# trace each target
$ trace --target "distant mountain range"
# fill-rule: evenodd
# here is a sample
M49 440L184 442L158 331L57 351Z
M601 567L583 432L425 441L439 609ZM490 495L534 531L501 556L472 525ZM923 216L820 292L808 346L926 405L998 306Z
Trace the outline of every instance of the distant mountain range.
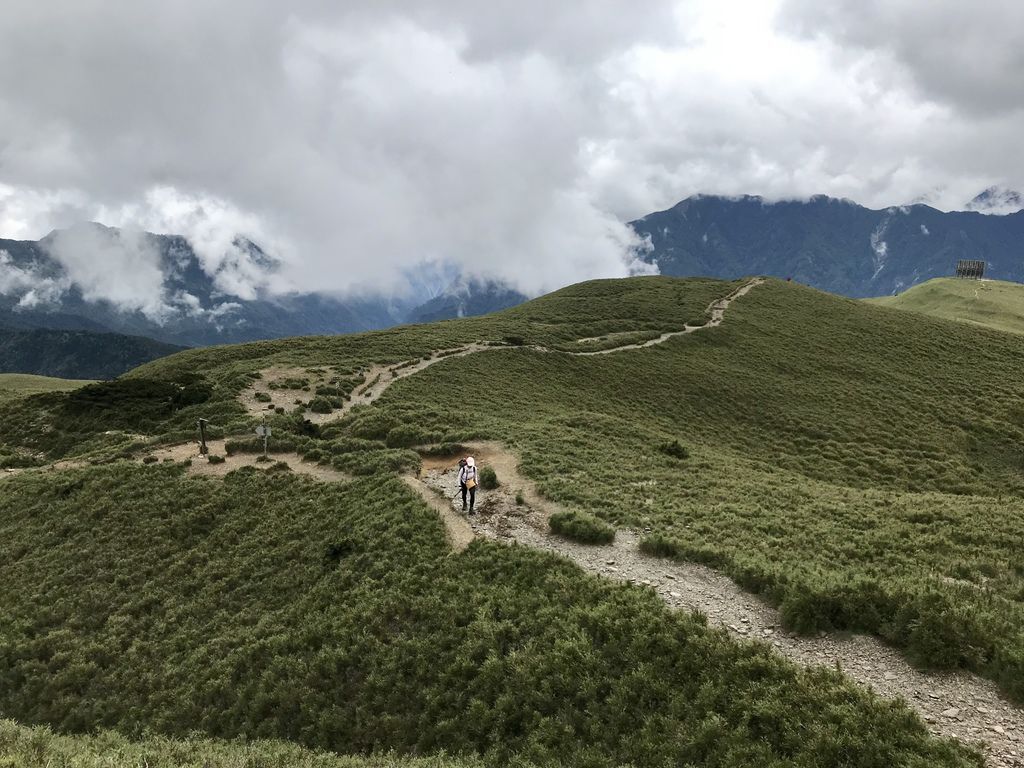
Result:
M753 273L792 279L837 294L858 297L889 295L931 278L953 274L958 259L986 260L988 277L1024 282L1024 210L1004 215L981 214L980 209L1003 210L1022 200L1018 193L988 189L971 202L976 211L946 212L921 204L873 210L847 200L818 196L805 201L769 202L753 195L734 198L699 195L630 223L650 243L646 257L665 275L735 278Z
M118 229L86 223L70 230L57 231L38 241L0 240L0 326L19 328L49 328L111 332L149 337L170 344L197 346L300 335L346 333L387 327L400 323L419 302L374 297L342 299L314 292L244 298L218 286L215 278L205 271L190 243L183 236L142 233L133 236L132 249L145 249L151 254L161 281L158 309L126 308L125 303L94 296L104 295L97 281L124 279L114 273L105 278L87 272L91 285L83 286L81 275L73 275L66 264L88 266L87 259L103 259L95 253L124 251L128 237ZM248 256L254 268L272 272L276 264L252 242L241 240L234 244Z
M94 223L52 232L40 241L0 240L0 349L0 370L93 378L115 375L138 362L181 348L303 335L348 333L488 313L520 303L528 297L501 284L466 280L453 271L413 275L413 295L397 297L357 296L343 298L317 293L275 294L266 289L237 288L203 262L184 236L126 232ZM1024 282L1024 197L1015 191L992 187L971 200L966 211L946 213L924 204L873 210L850 201L818 196L808 200L769 202L759 197L695 196L629 223L649 245L644 257L666 275L732 278L758 273L792 279L827 291L853 297L885 296L938 276L951 275L959 258L987 261L989 276ZM279 265L256 244L239 237L232 246L244 269L273 276ZM111 273L136 267L127 254L145 253L151 300L135 294L131 276ZM61 331L57 334L23 333L38 330ZM120 252L122 261L108 257Z

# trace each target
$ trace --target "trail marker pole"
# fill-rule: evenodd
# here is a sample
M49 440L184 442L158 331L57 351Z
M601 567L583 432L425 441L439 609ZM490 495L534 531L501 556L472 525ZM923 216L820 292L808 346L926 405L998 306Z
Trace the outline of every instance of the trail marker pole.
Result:
M206 426L208 423L207 419L200 418L197 423L200 434L200 455L207 455L208 451L208 448L206 444Z
M263 458L267 459L267 444L268 438L271 434L271 428L266 425L266 419L264 415L263 423L256 427L255 434L263 439Z

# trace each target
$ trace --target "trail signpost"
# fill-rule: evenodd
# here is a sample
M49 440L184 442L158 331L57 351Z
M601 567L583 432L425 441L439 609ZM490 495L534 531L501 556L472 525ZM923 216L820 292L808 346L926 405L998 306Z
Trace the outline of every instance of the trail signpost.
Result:
M207 419L199 418L197 424L200 434L200 455L206 456L208 452L208 448L206 444L206 427L208 423Z
M256 427L255 434L263 439L263 457L267 458L267 444L268 438L271 434L271 427L266 424L264 419L262 424Z

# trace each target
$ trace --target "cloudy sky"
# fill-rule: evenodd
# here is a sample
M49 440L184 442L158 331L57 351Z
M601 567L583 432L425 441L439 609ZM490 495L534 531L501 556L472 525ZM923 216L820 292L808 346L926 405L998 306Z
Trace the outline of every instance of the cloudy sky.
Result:
M693 193L756 194L775 199L825 193L878 207L924 199L941 208L957 208L991 183L1024 188L1024 5L1016 0L982 0L973 4L943 0L702 0L686 1L392 0L341 3L324 0L5 0L0 34L0 237L33 238L81 220L188 235L211 271L224 264L234 234L246 234L283 260L282 284L306 291L398 287L408 274L446 263L535 293L589 277L627 274L636 242L622 222L664 208ZM102 252L91 253L78 268L107 269ZM120 254L117 269L131 272L130 258Z

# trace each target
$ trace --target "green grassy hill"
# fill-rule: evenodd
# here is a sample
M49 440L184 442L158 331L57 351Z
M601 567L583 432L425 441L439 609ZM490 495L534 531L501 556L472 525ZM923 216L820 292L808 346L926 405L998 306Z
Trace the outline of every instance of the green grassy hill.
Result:
M89 380L64 379L30 374L5 373L0 375L0 399L7 399L48 392L60 392L72 390L93 382Z
M479 540L454 557L437 516L395 474L420 460L408 446L484 438L502 441L521 457L523 471L563 507L651 531L645 544L652 551L711 564L781 604L786 622L803 631L845 627L879 633L924 665L974 668L1024 699L1024 477L1024 339L768 281L731 306L722 326L629 352L579 357L530 347L579 351L579 339L643 340L700 320L707 305L736 286L718 281L641 278L580 284L496 315L345 337L295 339L189 351L148 364L121 380L0 405L0 434L10 450L99 462L98 466L6 477L0 498L0 614L0 712L19 721L77 732L110 727L126 733L281 739L338 752L454 753L480 757L488 764L795 766L975 765L977 759L931 738L907 708L878 699L831 673L798 669L760 645L738 644L696 616L669 613L651 591L602 581L553 556ZM351 483L325 484L283 473L238 470L221 480L187 477L182 466L128 464L148 446L191 438L198 416L245 448L253 423L236 396L270 367L325 371L339 391L349 392L371 363L400 363L480 340L496 348L443 361L394 384L380 400L322 428L287 413L271 417L276 444L355 475ZM663 451L674 439L690 450L687 459Z
M949 278L937 278L915 286L898 295L866 300L878 305L911 311L939 318L964 322L1013 333L1024 333L1024 284L991 280L978 281Z

